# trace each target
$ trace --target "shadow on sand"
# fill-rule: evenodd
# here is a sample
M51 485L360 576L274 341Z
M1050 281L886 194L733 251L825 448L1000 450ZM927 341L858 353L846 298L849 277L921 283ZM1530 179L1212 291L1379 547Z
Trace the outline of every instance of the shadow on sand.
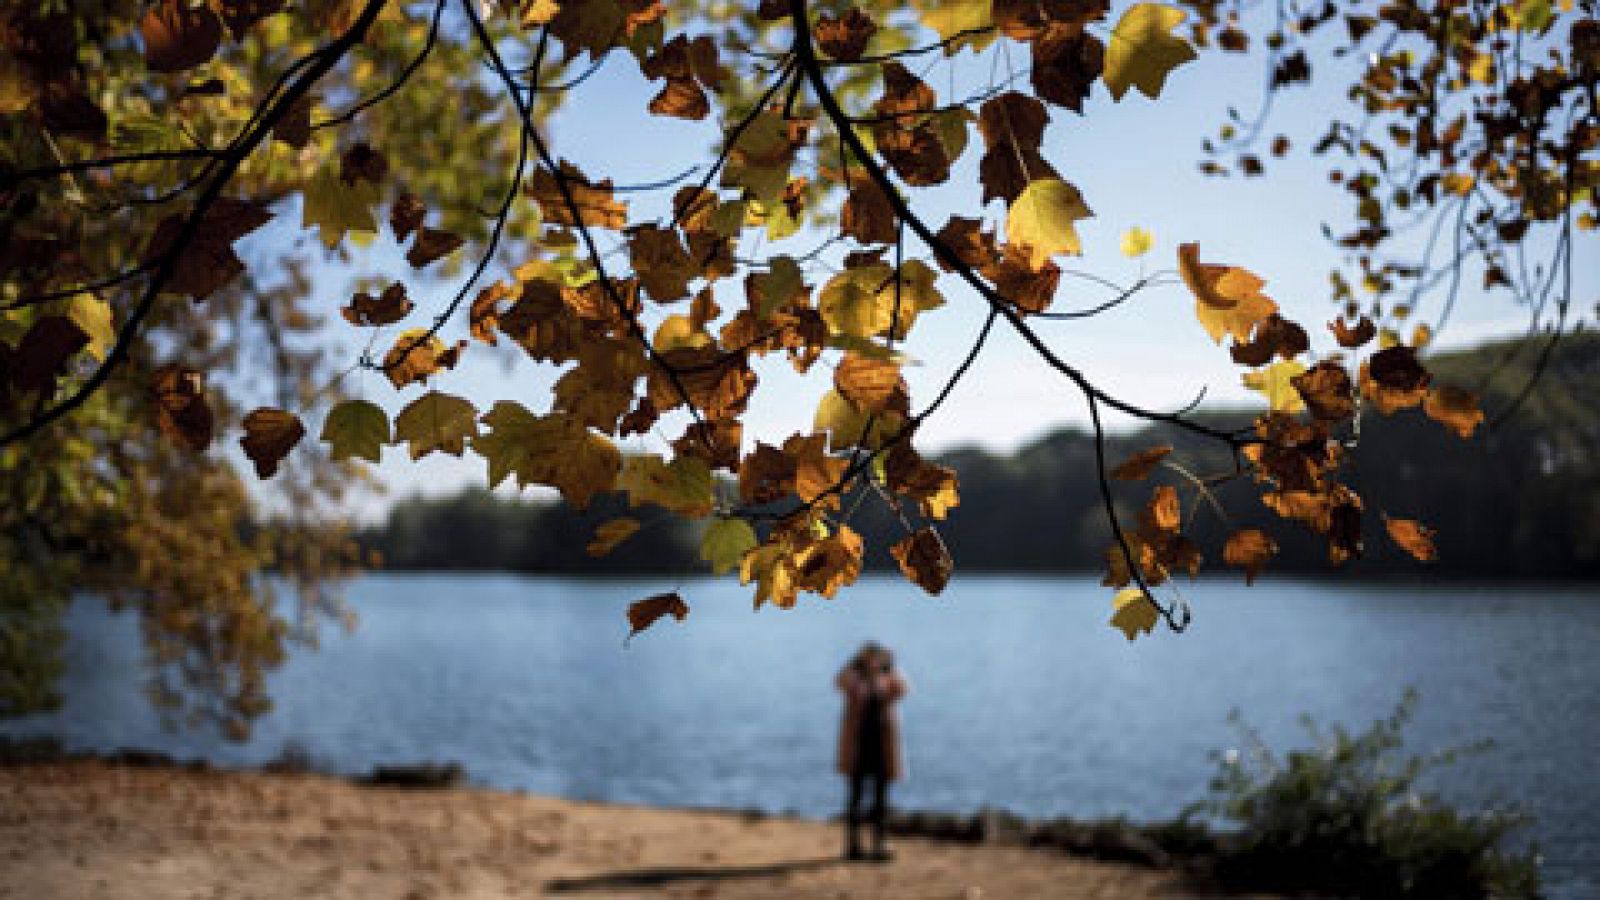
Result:
M680 882L699 881L720 881L753 878L772 877L846 864L836 857L827 857L748 866L672 866L627 870L589 875L553 879L544 886L550 893L574 893L623 889L658 887Z

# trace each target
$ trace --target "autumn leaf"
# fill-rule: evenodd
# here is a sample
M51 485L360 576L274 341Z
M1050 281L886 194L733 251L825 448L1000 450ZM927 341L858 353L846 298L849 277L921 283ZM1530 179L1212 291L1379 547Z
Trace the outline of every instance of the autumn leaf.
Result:
M1431 376L1418 360L1414 348L1398 345L1374 353L1362 364L1360 378L1361 392L1386 416L1399 410L1418 405L1427 395Z
M561 412L538 416L512 401L499 401L481 420L491 431L473 438L472 447L488 463L488 482L493 488L514 473L520 488L539 483L558 489L567 503L580 510L587 508L593 496L613 489L623 465L621 454L610 440L589 430L579 419Z
M421 268L453 252L463 244L463 239L457 234L424 226L418 230L406 255L407 262L414 268Z
M1112 602L1114 611L1109 623L1122 632L1131 643L1141 633L1148 634L1152 632L1159 618L1154 602L1148 598L1143 590L1137 587L1129 587L1118 591L1114 596Z
M562 180L573 203L569 206L555 175L543 167L536 168L528 190L538 204L545 221L556 225L573 226L580 224L593 227L620 229L627 223L627 204L614 198L612 181L608 178L592 184L576 166L562 159L559 164ZM573 216L572 206L577 209L577 218Z
M460 457L464 451L467 439L477 436L477 410L470 402L460 397L436 391L431 391L407 405L396 417L394 423L394 441L408 441L411 459L415 460L437 451Z
M627 640L649 628L662 617L669 615L681 622L689 613L689 607L675 591L656 595L631 603L627 610L627 617L631 630Z
M421 382L442 368L452 368L458 358L461 345L449 348L436 336L430 334L428 329L416 328L402 332L384 358L382 364L383 371L397 389L414 382Z
M620 474L616 477L616 489L629 493L630 507L650 503L687 517L697 518L709 515L714 503L713 483L709 467L704 460L693 456L677 456L670 463L655 455L632 455L622 461Z
M222 36L222 23L207 5L192 5L181 0L161 0L147 9L139 24L146 64L151 71L169 73L192 68L211 59L219 48Z
M1329 422L1341 422L1352 418L1356 411L1353 386L1345 367L1339 362L1328 360L1319 363L1305 372L1290 379L1291 383L1315 418Z
M994 40L993 21L993 0L916 0L914 5L918 10L921 23L939 34L941 40L950 42L945 47L945 55L953 55L964 47L970 47L975 51L981 51Z
M330 444L330 456L337 461L355 456L377 463L381 458L381 447L391 441L390 422L384 411L375 404L364 400L348 400L332 408L327 415L319 440Z
M1252 584L1269 559L1278 552L1278 544L1263 531L1253 528L1245 528L1234 532L1225 543L1223 554L1224 561L1229 565L1240 568L1244 571L1247 585Z
M276 473L279 463L304 436L305 430L298 417L291 413L280 409L264 407L252 411L244 418L242 423L245 433L239 442L245 454L254 464L258 477L266 480Z
M1138 3L1127 9L1114 28L1105 53L1103 79L1114 100L1120 101L1130 86L1136 87L1150 99L1158 98L1170 71L1196 58L1196 53L1187 41L1171 33L1187 16L1176 7L1155 3Z
M855 353L848 353L834 370L835 389L858 409L872 411L881 411L887 408L895 393L904 389L898 365L891 361L870 359Z
M1011 204L1007 219L1007 240L1028 248L1031 268L1038 270L1048 263L1050 257L1058 254L1081 255L1081 244L1073 222L1093 216L1075 187L1057 178L1032 180Z
M892 545L890 551L906 577L932 595L939 595L946 585L953 570L953 562L945 545L937 531L931 528L924 527Z
M898 432L902 419L898 413L886 411L877 413L858 407L837 390L829 390L819 402L813 420L813 430L829 434L830 449L836 452L859 446L875 450L885 440Z
M152 378L157 410L157 424L161 431L182 448L195 453L203 452L213 436L214 418L205 396L205 379L203 373L193 369L170 363L156 370Z
M67 317L89 338L84 350L97 360L104 360L117 338L117 334L110 305L92 294L81 293L73 296L68 305Z
M316 227L323 244L330 248L337 246L347 232L376 233L377 225L372 210L380 200L379 187L370 181L360 181L350 184L344 182L335 168L325 165L305 186L302 205L302 228Z
M639 530L641 523L637 519L630 517L621 517L602 523L597 527L593 538L586 547L587 554L592 557L602 557L607 555Z
M1335 336L1337 343L1342 347L1349 349L1357 348L1369 342L1376 334L1376 327L1369 317L1362 316L1355 326L1349 326L1341 319L1337 319L1329 323L1329 328Z
M1137 258L1149 252L1153 245L1153 236L1148 230L1136 226L1129 229L1123 234L1120 244L1120 250L1122 254L1130 258Z
M1281 360L1259 371L1245 373L1242 377L1243 386L1262 393L1266 396L1269 409L1274 412L1295 413L1305 408L1305 403L1295 384L1295 379L1307 371L1305 365L1295 360Z
M1412 519L1395 519L1384 515L1384 522L1387 533L1396 544L1417 560L1423 562L1435 562L1439 555L1432 539L1436 531Z
M710 564L715 575L722 575L738 567L746 553L758 546L758 537L748 522L740 518L718 518L708 526L702 539L699 551L700 558Z
M826 12L819 16L814 28L817 46L836 61L851 62L860 59L869 40L878 29L877 25L857 7L852 6L841 16L837 18Z
M9 362L9 377L12 384L23 391L52 392L58 375L62 374L69 360L89 344L89 335L77 324L68 317L48 314L37 319L23 336Z
M1142 480L1150 475L1154 470L1173 450L1173 446L1164 444L1149 448L1135 453L1111 470L1110 477L1117 480Z
M1441 385L1430 389L1424 401L1423 408L1426 415L1442 424L1463 439L1469 439L1478 425L1484 421L1484 414L1479 404L1479 398L1476 393L1448 385Z
M392 205L390 216L390 225L397 241L404 242L415 230L421 226L426 216L426 207L419 198L408 192L402 192Z
M340 309L341 314L351 325L364 326L381 326L393 324L406 316L414 307L407 295L405 285L400 282L393 282L377 297L358 291L348 305Z

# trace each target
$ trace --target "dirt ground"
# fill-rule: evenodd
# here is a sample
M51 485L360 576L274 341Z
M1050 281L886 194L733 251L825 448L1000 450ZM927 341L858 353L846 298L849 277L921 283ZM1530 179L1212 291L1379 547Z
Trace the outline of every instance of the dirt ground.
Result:
M1190 897L1177 874L1082 859L1021 847L901 839L890 863L842 863L838 828L824 823L576 802L475 789L417 790L366 787L322 776L200 772L76 762L0 769L0 899L13 900L160 898L409 898L605 897L624 898L1096 898Z

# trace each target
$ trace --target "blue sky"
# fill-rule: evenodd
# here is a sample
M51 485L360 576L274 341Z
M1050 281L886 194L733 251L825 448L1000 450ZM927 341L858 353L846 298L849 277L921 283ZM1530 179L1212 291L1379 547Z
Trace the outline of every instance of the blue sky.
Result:
M1064 268L1129 284L1145 270L1172 268L1177 243L1198 240L1204 260L1245 266L1267 279L1267 293L1312 333L1314 354L1335 349L1322 324L1333 317L1326 272L1340 262L1339 252L1320 234L1323 221L1342 229L1351 207L1305 148L1322 132L1332 110L1345 111L1334 60L1321 59L1318 86L1279 96L1269 134L1285 131L1296 143L1291 159L1272 163L1265 178L1206 178L1198 172L1201 139L1214 133L1230 104L1249 114L1260 100L1261 59L1206 52L1174 72L1158 102L1131 92L1118 104L1097 84L1082 117L1057 109L1042 150L1065 178L1079 186L1096 217L1078 224L1085 254L1060 261ZM1119 308L1091 320L1038 323L1038 330L1063 357L1115 396L1154 408L1184 407L1203 386L1209 405L1250 403L1225 349L1213 345L1193 317L1193 299L1179 283L1144 291ZM624 183L651 182L707 162L719 126L649 117L643 110L652 92L630 60L619 56L575 93L548 131L557 154L580 161L585 171ZM1061 426L1087 423L1086 409L1073 387L1043 364L1002 323L979 363L918 437L925 451L973 443L1004 452ZM915 408L937 390L983 320L983 301L947 278L939 283L949 303L919 320L905 349L917 362L906 369ZM439 375L432 387L472 398L482 410L505 398L543 411L556 370L527 361L516 348L472 346L457 370ZM377 516L392 498L415 492L438 494L485 482L485 464L471 453L460 459L435 454L413 464L403 447L390 447L373 471L388 493L363 493L354 510L363 517ZM747 419L746 436L774 441L809 428L816 399L829 385L827 376L798 379L780 359L758 368L762 383ZM314 305L332 313L348 299L351 278L361 273L406 278L419 303L451 293L455 282L416 280L386 232L349 267L322 266ZM1469 287L1436 347L1461 347L1526 328L1528 315L1503 297L1483 297ZM970 150L948 186L912 193L912 202L936 228L952 213L976 214L976 129ZM992 62L966 53L924 76L944 101L988 79ZM395 413L425 389L415 385L397 393L379 373L360 372L345 387ZM1055 305L1062 310L1092 305L1108 298L1105 289L1067 276ZM1140 260L1127 260L1117 249L1123 231L1136 224L1155 233L1155 250ZM624 450L660 452L682 426L668 421L656 433L626 440ZM361 343L334 313L329 330L354 359ZM1590 309L1596 279L1580 265L1576 309ZM800 254L816 242L803 234L775 250ZM636 212L667 199L633 195ZM1004 217L998 201L983 211L991 223ZM465 337L465 321L445 329L445 338ZM1431 321L1437 311L1423 306L1418 321ZM730 289L722 306L743 303Z

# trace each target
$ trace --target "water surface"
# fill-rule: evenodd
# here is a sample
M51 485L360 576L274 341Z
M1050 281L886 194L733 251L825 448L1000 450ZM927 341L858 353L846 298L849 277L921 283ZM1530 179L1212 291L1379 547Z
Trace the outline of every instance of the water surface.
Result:
M1600 728L1600 592L1588 587L1481 587L1269 581L1249 590L1218 580L1186 588L1196 619L1186 634L1157 633L1131 644L1106 625L1110 592L1086 578L960 577L936 600L895 579L868 579L833 602L806 599L798 609L751 611L748 590L730 582L608 581L453 575L373 575L351 585L350 598L362 621L351 635L326 630L322 651L297 655L271 682L277 706L246 745L232 745L205 733L164 733L140 699L137 636L131 621L79 604L63 713L0 726L0 733L54 733L84 748L148 747L228 763L260 763L294 741L325 766L356 773L382 762L455 759L482 783L570 797L656 804L755 807L827 816L842 799L832 763L838 707L831 676L863 639L890 644L913 685L903 709L909 775L893 798L901 806L966 811L988 804L1028 815L1168 817L1203 797L1216 751L1241 745L1226 716L1235 708L1276 748L1306 743L1300 715L1361 727L1390 712L1408 685L1422 697L1408 735L1422 752L1494 738L1495 748L1465 759L1435 780L1447 795L1470 804L1513 802L1533 813L1553 894L1600 896L1600 784L1594 775ZM632 598L679 588L694 608L687 622L664 621L625 646L623 609Z

